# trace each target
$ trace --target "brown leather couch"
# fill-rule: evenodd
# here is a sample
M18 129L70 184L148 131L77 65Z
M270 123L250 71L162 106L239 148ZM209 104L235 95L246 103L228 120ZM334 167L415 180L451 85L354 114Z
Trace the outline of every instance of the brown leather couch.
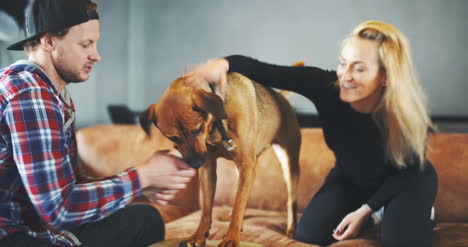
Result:
M468 134L439 133L431 135L428 156L434 165L439 175L439 188L435 205L435 219L437 223L433 237L433 247L468 246ZM94 177L103 177L117 173L148 158L155 150L169 148L173 145L156 131L152 138L147 138L137 125L107 125L84 128L77 132L77 138L80 156L87 175ZM266 246L315 246L298 242L285 236L286 220L286 190L278 163L270 149L259 160L257 175L246 212L241 241L260 243ZM305 128L302 131L302 142L300 163L301 175L297 193L300 212L304 208L317 191L334 162L334 158L331 152L325 145L321 129ZM166 222L166 239L188 237L196 229L200 215L198 203L198 181L193 180L187 190L180 192L172 205L166 206L155 205L161 212ZM218 160L218 182L213 215L213 223L209 239L221 239L226 231L229 223L226 218L230 211L235 196L237 177L234 165L230 161ZM380 246L378 226L361 233L356 239L334 243L329 247L354 246L352 247ZM139 202L151 203L142 198Z

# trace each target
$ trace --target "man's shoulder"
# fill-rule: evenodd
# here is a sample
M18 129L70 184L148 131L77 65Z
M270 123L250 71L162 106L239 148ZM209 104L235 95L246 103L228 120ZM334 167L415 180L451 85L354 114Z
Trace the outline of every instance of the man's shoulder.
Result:
M30 66L32 65L20 63L16 63L11 65L0 70L0 95L2 95L2 100L8 97L10 98L22 92L25 92L31 90L36 90L47 89L47 86L41 78L39 70Z

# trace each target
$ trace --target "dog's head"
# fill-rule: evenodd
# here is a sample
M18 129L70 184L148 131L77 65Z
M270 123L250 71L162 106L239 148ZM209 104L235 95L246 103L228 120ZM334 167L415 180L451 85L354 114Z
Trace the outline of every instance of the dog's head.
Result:
M193 168L199 168L204 164L207 156L207 149L206 142L212 128L215 119L225 119L227 116L225 110L223 101L218 95L199 88L195 88L188 86L185 80L193 80L194 78L183 77L174 81L165 92L158 103L150 106L140 115L140 124L147 134L151 135L151 126L154 125L168 138L175 144L175 148L179 150L186 162Z

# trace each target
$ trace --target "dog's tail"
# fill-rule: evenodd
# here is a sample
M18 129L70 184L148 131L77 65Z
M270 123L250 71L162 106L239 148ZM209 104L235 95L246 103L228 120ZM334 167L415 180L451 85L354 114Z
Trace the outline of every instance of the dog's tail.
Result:
M289 99L290 95L291 95L291 91L285 90L279 90L278 93L287 99ZM303 67L305 64L303 60L299 60L295 61L292 65L292 66Z
M303 60L299 60L295 61L292 65L293 66L299 67L303 67L305 64Z
M279 90L278 93L282 96L287 99L289 99L290 96L292 92L287 90Z

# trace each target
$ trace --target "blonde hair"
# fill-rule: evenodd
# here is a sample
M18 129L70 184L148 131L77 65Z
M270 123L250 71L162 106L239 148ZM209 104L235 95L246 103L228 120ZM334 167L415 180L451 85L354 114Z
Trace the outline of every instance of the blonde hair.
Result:
M387 156L397 167L401 168L405 167L407 162L418 162L422 169L424 163L429 129L434 128L429 115L426 102L426 97L422 88L416 77L411 55L409 42L403 33L393 26L389 24L377 21L367 21L358 25L352 32L350 37L358 37L379 42L379 58L386 80L386 87L383 93L382 98L373 114L374 120L377 124L385 142Z

